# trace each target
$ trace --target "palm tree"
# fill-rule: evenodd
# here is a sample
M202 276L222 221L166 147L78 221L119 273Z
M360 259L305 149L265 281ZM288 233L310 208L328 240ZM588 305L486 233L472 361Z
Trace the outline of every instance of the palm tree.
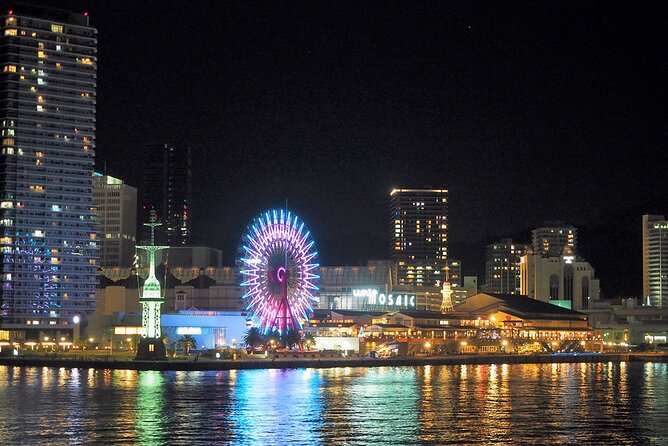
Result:
M282 345L282 338L281 334L277 331L274 330L267 333L265 337L265 341L266 345L271 347L272 348L278 347Z
M313 334L311 333L305 333L303 339L303 344L305 348L310 349L314 348L316 346L316 342Z
M183 335L177 342L177 348L181 346L184 350L186 355L188 355L190 350L197 347L197 343L194 337L190 335Z
M301 342L301 336L298 330L294 329L287 329L283 334L282 339L283 337L283 342L286 348L292 349L295 345L299 345Z
M265 338L257 327L252 327L248 329L244 337L244 342L247 346L251 348L251 354L253 354L255 348L264 344L265 342Z

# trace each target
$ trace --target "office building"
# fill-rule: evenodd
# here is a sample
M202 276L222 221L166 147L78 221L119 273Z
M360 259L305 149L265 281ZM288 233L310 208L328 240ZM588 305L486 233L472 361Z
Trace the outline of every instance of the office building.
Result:
M98 233L100 249L100 259L99 263L101 267L128 267L132 265L135 253L137 220L137 189L124 183L122 180L106 175L95 173L93 181L93 199L96 209L98 221Z
M643 303L656 307L663 308L668 308L668 222L663 215L643 215L642 219L643 227L642 237L643 249Z
M144 147L141 180L139 187L140 204L139 209L139 228L140 240L145 241L150 240L150 230L142 224L149 221L152 208L156 211L158 220L163 224L155 230L156 244L171 246L183 246L191 243L192 230L190 209L192 198L192 167L190 147L181 145L165 144L149 144Z
M567 225L562 222L546 222L543 227L532 230L532 242L534 254L552 257L561 255L567 245L573 253L577 253L577 229L570 225Z
M435 286L437 282L442 283L445 278L446 267L448 258L448 191L444 189L393 189L390 194L391 202L392 250L392 259L397 266L397 285Z
M41 339L47 335L72 338L77 321L94 311L98 252L95 215L92 197L95 144L96 78L96 30L90 26L88 15L47 8L17 5L0 11L0 131L2 135L0 161L0 212L1 250L0 330L10 332L13 339Z
M498 242L486 246L486 260L485 267L486 275L485 292L507 294L520 294L520 259L527 247L525 245L513 243L512 239L503 239Z

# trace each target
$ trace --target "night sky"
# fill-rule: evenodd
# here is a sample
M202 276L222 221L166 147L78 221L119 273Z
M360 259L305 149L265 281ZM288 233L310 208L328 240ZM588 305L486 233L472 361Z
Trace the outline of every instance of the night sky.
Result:
M667 17L659 2L364 2L186 2L116 1L57 2L89 13L99 38L97 139L98 167L140 188L137 161L146 142L188 143L194 150L194 201L192 210L196 243L222 248L227 264L233 261L238 240L246 224L259 211L286 203L308 223L318 244L322 264L352 264L389 256L389 192L392 187L434 187L450 189L451 254L464 260L464 271L476 272L484 283L484 244L505 236L529 238L529 230L547 220L564 220L581 227L581 251L597 270L605 294L640 293L640 230L642 212L668 213L666 137Z

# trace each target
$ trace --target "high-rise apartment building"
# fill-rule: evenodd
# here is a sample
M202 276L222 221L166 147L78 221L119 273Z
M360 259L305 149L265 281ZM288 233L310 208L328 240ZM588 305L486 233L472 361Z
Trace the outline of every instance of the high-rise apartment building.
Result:
M392 259L397 266L397 281L399 285L434 286L438 280L442 283L445 278L445 273L448 257L448 191L444 189L393 189L390 194L391 202L392 250Z
M562 222L548 222L542 227L532 230L532 241L534 254L552 257L561 255L567 245L573 253L577 253L577 229L570 225L567 225Z
M462 274L462 265L460 260L448 258L446 261L446 276L448 280L453 286L457 287L462 286L463 277Z
M106 175L96 173L94 177L93 200L97 211L99 246L100 244L100 259L99 263L101 267L132 267L135 253L137 220L137 188L125 184L122 180Z
M47 334L70 337L82 315L94 312L98 253L95 216L92 198L95 144L96 78L96 30L90 26L88 15L24 5L18 5L0 10L0 131L2 135L0 159L0 246L1 252L0 329L14 338L39 339Z
M643 229L642 237L643 247L643 298L644 302L656 307L664 308L668 307L668 222L663 215L643 215L642 219Z
M141 182L139 186L140 205L139 210L139 224L149 221L150 210L155 209L158 219L162 224L155 232L156 244L172 246L183 246L191 243L192 230L190 209L192 198L192 167L190 147L181 145L165 144L147 144L144 149ZM140 239L144 241L150 240L150 233L145 226L139 226Z
M486 273L485 292L508 294L520 294L520 259L527 249L526 245L513 243L512 239L503 239L498 242L486 246L486 257L485 268Z

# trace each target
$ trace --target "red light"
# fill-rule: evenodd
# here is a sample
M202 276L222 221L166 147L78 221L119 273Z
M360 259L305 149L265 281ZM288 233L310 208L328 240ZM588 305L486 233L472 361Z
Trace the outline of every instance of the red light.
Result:
M11 15L13 14L13 10L8 10L8 14Z
M84 15L86 18L88 16L88 12L84 12L83 16Z

